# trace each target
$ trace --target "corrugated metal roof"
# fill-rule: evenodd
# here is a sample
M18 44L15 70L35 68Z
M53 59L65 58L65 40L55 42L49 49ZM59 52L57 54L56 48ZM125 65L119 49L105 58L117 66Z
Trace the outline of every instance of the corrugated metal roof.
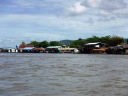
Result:
M23 50L31 50L35 48L33 47L27 47L23 48Z
M48 46L50 47L46 47L49 48L62 48L62 46Z
M95 42L93 43L88 43L84 45L95 45L100 43L102 42Z

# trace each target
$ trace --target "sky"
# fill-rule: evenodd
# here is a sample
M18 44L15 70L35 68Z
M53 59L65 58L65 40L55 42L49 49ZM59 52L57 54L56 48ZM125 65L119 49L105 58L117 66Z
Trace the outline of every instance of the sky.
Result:
M63 40L67 39L71 40L74 40L80 38L88 38L88 37L96 35L97 36L116 35L128 38L128 0L0 0L0 47L14 47L24 41L25 42L29 42L34 40L39 41L48 40L46 41Z

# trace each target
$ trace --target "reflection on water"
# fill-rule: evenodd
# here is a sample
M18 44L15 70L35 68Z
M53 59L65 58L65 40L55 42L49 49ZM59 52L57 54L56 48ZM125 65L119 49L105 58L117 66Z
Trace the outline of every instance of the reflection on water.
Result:
M126 55L95 55L75 54L21 54L14 54L4 54L0 53L0 96L128 96L128 56Z

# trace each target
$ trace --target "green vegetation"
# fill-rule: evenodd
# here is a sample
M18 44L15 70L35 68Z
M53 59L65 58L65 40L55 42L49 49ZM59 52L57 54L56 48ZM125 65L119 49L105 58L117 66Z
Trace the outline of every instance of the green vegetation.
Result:
M58 41L50 41L49 44L51 46L61 46L61 43Z
M45 41L41 41L43 42L39 42L39 47L41 47L45 48L49 46L49 42Z
M34 45L34 47L41 47L45 48L49 46L61 46L61 43L58 41L49 41L51 42L45 41L40 42L36 41L32 41L28 44Z
M49 46L57 46L66 45L72 47L80 48L85 44L87 43L100 42L104 43L108 46L115 46L123 43L124 42L124 38L119 36L105 36L101 37L95 36L94 36L84 39L79 38L78 40L69 40L55 41L49 41L51 42L45 41L40 42L36 41L32 41L28 44L31 44L35 46L33 47L41 47L45 48Z
M108 46L115 46L123 43L124 39L124 38L117 36L105 36L103 37L93 36L91 37L86 39L82 39L74 40L70 46L72 47L81 48L81 46L82 46L87 43L100 42L104 43Z
M41 47L39 46L40 42L34 41L33 41L28 44L34 45L34 47Z
M70 47L81 48L86 42L86 40L84 39L77 39L79 40L74 40L70 45Z

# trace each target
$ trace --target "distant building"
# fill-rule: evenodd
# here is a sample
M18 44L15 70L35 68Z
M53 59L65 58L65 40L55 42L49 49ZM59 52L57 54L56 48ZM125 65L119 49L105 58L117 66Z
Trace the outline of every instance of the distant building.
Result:
M0 52L9 53L17 53L19 51L15 48L0 48Z
M2 52L3 48L0 48L0 52Z
M109 47L107 51L106 50L107 54L125 54L125 48L124 50L123 46L112 46L114 47Z
M123 45L124 51L125 49L125 54L128 54L128 44L124 44L126 45Z
M23 44L20 44L18 49L20 53L25 52L33 52L31 51L35 48L34 45L28 44L21 43Z
M82 53L87 53L87 54L93 53L94 52L94 49L100 49L100 48L105 47L105 44L100 42L88 43L83 46L83 49L81 49L82 50ZM98 51L98 50L95 50L95 51ZM104 50L102 49L101 51ZM99 50L100 51L100 50Z
M25 53L33 53L33 51L34 47L26 47L21 49L22 51L20 52Z
M43 48L34 48L33 51L35 53L44 53L45 51L45 49Z
M47 47L45 51L48 53L78 53L80 51L76 48L70 48L65 46L61 47L63 46L50 46L48 47Z
M28 44L21 44L20 43L19 48L31 47L34 47L34 45Z
M44 53L45 51L45 49L41 47L42 48L37 48L33 46L35 45L27 44L21 43L23 44L19 45L19 49L18 47L20 53L42 53L40 52Z
M60 51L61 53L60 48L62 48L62 46L50 46L48 47L44 50L48 53L60 53Z
M60 51L62 53L79 53L79 50L76 48L71 48L67 47L69 48L61 48Z
M105 52L109 49L107 48L99 48L97 49L92 49L92 53L95 54L100 54L107 53Z
M8 52L11 53L17 53L19 51L15 48L8 48Z

